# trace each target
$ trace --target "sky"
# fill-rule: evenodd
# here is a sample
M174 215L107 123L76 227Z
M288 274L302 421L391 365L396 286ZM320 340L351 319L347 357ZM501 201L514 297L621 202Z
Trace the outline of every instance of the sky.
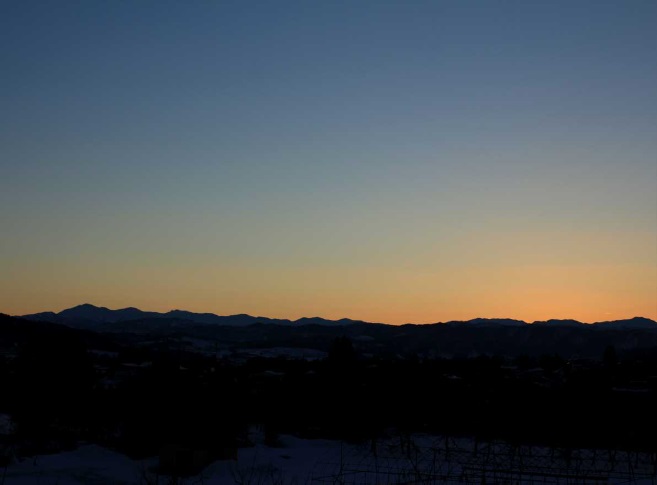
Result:
M394 323L419 323L486 317L526 319L573 318L588 322L642 316L657 319L657 28L657 3L651 0L585 1L277 1L113 2L5 0L0 5L0 228L0 312L11 314L56 311L85 302L115 308L133 306L152 311L185 310L289 318L316 316Z

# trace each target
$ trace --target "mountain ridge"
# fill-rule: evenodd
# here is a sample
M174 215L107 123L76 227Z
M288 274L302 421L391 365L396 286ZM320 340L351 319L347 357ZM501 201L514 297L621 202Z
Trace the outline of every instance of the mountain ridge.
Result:
M320 317L303 317L295 320L271 318L246 314L222 315L211 313L199 313L176 309L165 312L144 311L134 307L129 307L112 310L106 307L84 303L61 311L57 313L49 311L17 316L27 320L38 321L94 328L105 324L120 323L147 319L176 320L189 321L198 324L236 326L247 326L257 323L293 326L314 325L343 326L357 324L381 325L381 323L344 318L333 320ZM405 324L409 325L441 325L483 327L523 327L533 325L544 327L579 327L590 326L602 329L657 329L657 322L644 317L635 317L627 319L586 323L571 319L552 319L541 321L527 322L523 320L507 318L479 318L462 321L435 322L427 324Z
M50 311L15 316L28 320L41 321L78 326L97 326L110 323L120 323L148 319L165 319L185 320L199 324L238 326L245 326L257 323L262 323L284 325L332 325L339 326L365 322L344 318L337 320L332 320L319 317L303 317L296 320L271 318L262 316L253 316L248 314L220 315L209 313L199 313L176 309L165 312L157 312L145 311L132 307L123 308L114 310L104 307L85 303L61 311L57 313Z

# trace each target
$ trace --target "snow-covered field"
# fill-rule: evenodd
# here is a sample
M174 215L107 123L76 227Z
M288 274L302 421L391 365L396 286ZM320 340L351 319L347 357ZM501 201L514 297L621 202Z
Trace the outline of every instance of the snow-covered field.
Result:
M158 459L135 460L96 445L84 445L73 451L31 458L12 464L5 470L0 469L0 485L101 485L108 484L125 485L168 484L172 481L164 476L158 476L153 472ZM217 461L205 469L201 475L178 481L179 484L260 484L302 484L311 483L313 471L319 460L339 460L341 448L340 443L324 440L305 440L284 436L281 440L281 447L272 448L259 444L253 447L240 449L237 460Z
M558 450L535 447L515 447L501 442L476 444L472 439L415 435L408 439L391 438L377 442L375 454L371 444L356 445L327 440L309 440L286 436L281 437L281 447L266 447L258 438L255 446L238 450L238 460L217 461L205 469L200 475L175 482L168 477L155 475L156 458L137 461L96 445L83 445L73 451L27 459L0 470L0 485L93 485L118 484L142 485L195 484L258 485L351 484L436 484L440 483L503 484L604 484L627 483L641 485L657 484L654 455L595 450Z

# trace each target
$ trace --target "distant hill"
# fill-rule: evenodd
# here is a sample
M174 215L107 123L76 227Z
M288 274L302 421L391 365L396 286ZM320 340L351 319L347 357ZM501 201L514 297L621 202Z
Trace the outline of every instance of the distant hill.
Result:
M477 318L466 321L457 321L447 322L452 325L467 325L481 327L521 327L527 325L527 322L520 320L511 319L505 318Z
M561 327L579 327L585 324L576 320L568 319L552 319L545 321L536 321L532 324L538 326Z
M17 322L24 321L28 333L40 327L30 326L34 320L54 323L59 328L73 327L101 333L112 339L152 342L160 341L195 342L189 345L210 348L238 349L251 348L300 348L327 351L331 342L337 337L348 336L362 355L446 357L464 357L480 355L497 355L506 356L556 354L566 357L599 358L607 346L613 345L620 353L643 349L657 349L657 322L639 317L622 320L587 324L573 320L549 320L530 323L519 320L499 318L477 318L473 320L426 324L387 325L344 319L335 321L317 317L294 320L275 319L242 314L227 316L178 310L163 313L142 311L135 308L115 310L85 304L57 313L47 312L15 318L12 323L14 330Z
M96 329L111 324L149 320L168 320L178 322L191 322L197 324L233 326L249 326L257 323L293 326L313 325L328 326L345 326L357 324L370 323L346 318L338 320L331 320L318 317L304 317L296 320L280 319L242 314L222 316L211 313L198 313L182 310L173 310L164 313L145 311L132 307L114 310L89 304L82 304L62 311L58 313L46 312L24 315L20 317L29 320L56 323L74 327ZM657 322L642 316L629 319L599 322L587 324L572 319L560 320L554 319L529 323L522 320L503 318L477 318L465 321L436 322L452 326L464 326L480 328L500 327L519 328L530 325L540 327L579 327L594 328L598 330L631 329L657 329Z
M69 326L45 321L31 321L18 317L14 317L0 313L0 350L9 348L16 350L15 345L29 341L40 340L49 342L55 344L64 340L78 340L96 348L111 348L113 343L100 333L73 328Z
M650 319L641 317L634 317L634 318L623 320L610 321L600 322L596 323L598 328L623 329L656 329L656 322Z
M58 313L49 312L24 315L20 317L28 320L55 323L81 328L97 329L106 325L141 320L147 320L157 319L194 322L192 323L200 324L234 326L246 326L258 323L285 325L324 325L341 326L364 322L349 319L331 320L318 317L308 318L302 318L295 321L284 319L274 319L266 317L258 317L245 314L222 316L210 313L198 313L182 310L174 310L164 313L144 311L133 307L115 310L88 304L82 304L62 311Z

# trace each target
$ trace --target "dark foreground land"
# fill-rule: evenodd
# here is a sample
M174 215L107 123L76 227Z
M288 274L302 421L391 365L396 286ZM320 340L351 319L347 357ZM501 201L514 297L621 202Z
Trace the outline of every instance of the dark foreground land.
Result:
M236 447L247 444L246 429L255 423L263 427L266 441L274 445L281 434L307 438L320 437L375 444L378 438L422 432L538 445L580 448L618 449L657 452L657 352L652 347L621 351L607 345L596 358L582 359L556 354L484 355L447 358L366 352L368 340L353 340L344 329L322 330L316 335L325 335L324 354L314 354L313 358L259 357L243 351L231 353L217 351L199 350L170 335L158 339L130 333L102 333L2 316L0 322L0 413L12 417L13 432L0 436L0 446L20 457L70 448L81 440L103 445L134 457L161 455L164 447L211 448L228 458Z

